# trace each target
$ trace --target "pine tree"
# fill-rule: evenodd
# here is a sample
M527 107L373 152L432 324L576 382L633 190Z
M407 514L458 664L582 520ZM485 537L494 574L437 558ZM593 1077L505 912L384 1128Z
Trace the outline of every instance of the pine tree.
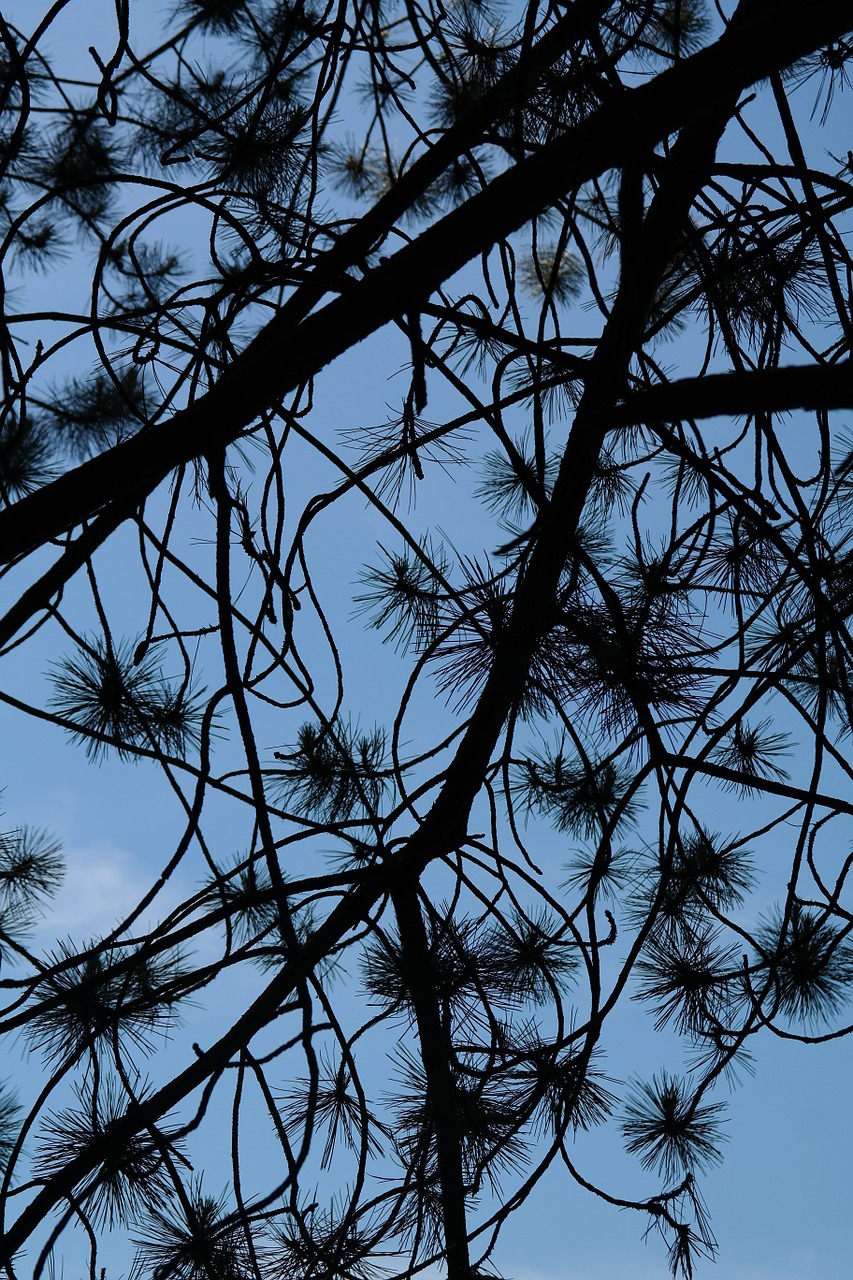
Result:
M0 549L4 570L3 653L47 639L52 656L34 693L0 692L101 762L160 772L185 813L150 895L107 935L36 946L31 931L62 875L52 838L26 829L0 837L1 1030L42 1075L28 1102L0 1084L4 1267L50 1272L78 1239L93 1277L117 1246L135 1280L374 1280L437 1266L452 1280L500 1275L503 1225L559 1173L661 1234L674 1276L717 1252L700 1185L728 1139L721 1082L743 1080L768 1035L809 1043L853 1032L849 737L853 729L853 445L838 411L853 407L852 156L831 153L852 83L853 14L845 0L549 0L545 3L308 4L306 0L176 0L164 31L151 32L141 0L119 0L80 68L68 60L74 4L0 19L2 366ZM650 1075L621 1079L606 1058L629 1000L644 1006L668 1056ZM631 1158L601 1187L585 1175L575 1142L609 1125ZM380 390L341 386L358 353ZM164 891L179 869L193 892L177 907ZM45 281L61 280L76 304L45 302ZM192 1045L181 1020L206 1028ZM200 1171L215 1148L224 1170Z

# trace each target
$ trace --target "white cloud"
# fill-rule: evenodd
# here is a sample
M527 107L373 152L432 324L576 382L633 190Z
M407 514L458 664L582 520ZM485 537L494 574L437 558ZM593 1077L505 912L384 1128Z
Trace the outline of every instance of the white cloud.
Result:
M151 880L131 853L109 840L99 840L86 845L66 845L63 850L67 870L64 885L36 929L39 942L47 945L55 939L69 935L78 942L106 933L131 912L150 887Z

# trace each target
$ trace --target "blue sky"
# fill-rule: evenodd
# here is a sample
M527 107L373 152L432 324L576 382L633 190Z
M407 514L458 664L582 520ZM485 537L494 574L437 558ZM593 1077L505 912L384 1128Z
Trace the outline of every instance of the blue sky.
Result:
M724 1164L703 1182L722 1252L718 1266L700 1265L699 1276L718 1274L732 1280L846 1280L850 1273L849 1178L853 1109L849 1085L852 1052L847 1041L809 1048L763 1039L754 1076L729 1097L731 1120ZM92 937L109 927L140 898L174 848L178 809L168 789L147 764L131 765L111 759L95 766L55 728L1 707L6 822L50 827L63 839L69 876L52 918L39 929L38 942L48 947L56 936ZM654 1239L642 1246L643 1221L586 1197L557 1170L507 1230L496 1262L510 1280L659 1280L667 1275L664 1251ZM347 647L349 700L365 721L392 714L406 667L351 615L352 584L375 535L375 525L360 499L350 499L343 512L318 531L313 544L321 590L341 601L336 614ZM387 378L404 357L397 338L384 333L337 363L319 383L311 427L322 434L379 421L402 393L402 383ZM480 538L483 516L471 497L471 476L437 476L410 519L420 527L445 530L462 548ZM631 1005L608 1036L610 1073L623 1079L671 1065L676 1049ZM614 1130L596 1130L577 1147L582 1171L618 1195L650 1194L655 1188L636 1163L623 1157ZM131 548L122 534L106 555L104 581L111 583L110 610L118 632L135 633L143 622L137 580L127 567ZM3 687L22 697L43 695L45 669L62 651L55 629L45 628L30 645L7 658ZM71 0L63 38L84 62L92 33L108 27L112 0ZM215 1015L201 1008L191 1010L168 1051L168 1061L180 1064L230 1010L221 1001ZM333 477L327 465L310 459L307 447L293 476L289 500L296 506ZM54 298L78 290L86 260L72 259L38 289ZM156 905L160 915L199 885L202 869L183 866ZM433 733L449 713L424 697L412 719L412 733ZM247 823L229 815L215 831L221 847L246 848ZM33 1062L12 1051L6 1068L25 1092L32 1087ZM778 890L773 875L784 872L784 852L758 892L758 907L766 907ZM272 750L288 738L271 717L263 721L263 749ZM229 1175L214 1147L200 1154L215 1183ZM553 837L543 855L555 877L567 853L561 842ZM135 3L132 15L156 32L163 11ZM32 4L15 0L3 10L12 21L31 22ZM741 815L732 800L717 820L720 828L736 829ZM689 337L666 356L671 364L690 357ZM223 987L236 1007L242 992L230 977ZM116 1240L113 1265L121 1272L127 1255ZM445 403L437 395L426 412L438 414ZM65 1276L71 1280L78 1260L69 1254ZM82 620L89 609L81 587L78 606ZM826 139L832 150L847 149L844 139ZM194 552L203 564L210 548L198 544Z

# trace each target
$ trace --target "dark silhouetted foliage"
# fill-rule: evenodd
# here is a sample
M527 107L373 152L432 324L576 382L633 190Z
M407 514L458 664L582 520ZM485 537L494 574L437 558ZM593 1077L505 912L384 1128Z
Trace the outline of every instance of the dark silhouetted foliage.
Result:
M437 1267L452 1280L501 1275L504 1224L530 1213L551 1176L636 1215L683 1277L717 1251L701 1189L729 1137L720 1082L745 1082L769 1035L810 1043L853 1031L851 730L853 726L853 451L842 411L853 408L850 105L853 17L849 0L457 0L409 5L288 0L178 0L165 16L139 0L118 0L92 32L74 0L51 8L13 3L0 18L1 530L3 699L37 718L58 752L79 748L145 852L137 905L81 943L46 932L63 865L52 836L22 828L0 837L1 1028L9 1054L28 1048L27 1068L0 1088L5 1273L167 1280L398 1280ZM605 1126L622 1145L606 1186L586 1169L586 1134ZM648 1040L624 1047L625 1012L647 1014Z

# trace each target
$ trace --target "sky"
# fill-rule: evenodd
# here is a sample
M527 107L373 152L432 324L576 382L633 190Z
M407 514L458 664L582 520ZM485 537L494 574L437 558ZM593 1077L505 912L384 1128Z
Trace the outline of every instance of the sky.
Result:
M698 1276L742 1280L847 1280L850 1273L849 1193L853 1144L853 1099L849 1086L852 1048L847 1041L807 1048L763 1039L754 1076L730 1096L730 1137L723 1165L703 1182L721 1251L718 1265L700 1264ZM0 707L5 823L47 827L62 838L69 874L51 917L39 929L37 941L48 948L56 937L95 937L133 906L156 876L174 844L178 812L174 799L149 767L106 760L97 766L54 728ZM547 1180L507 1229L498 1261L506 1280L663 1280L668 1275L664 1251L655 1240L642 1244L643 1221L584 1195L559 1174ZM320 385L312 422L328 428L382 420L386 404L400 394L386 376L397 364L391 338L386 333L340 360ZM341 617L350 651L352 699L380 717L385 705L392 707L401 669L357 619ZM349 529L333 524L318 535L317 554L326 574L321 586L330 598L350 592L371 522L355 500L345 508ZM608 1071L619 1078L647 1074L671 1062L672 1044L650 1033L647 1020L632 1005L609 1041ZM621 1195L653 1189L621 1155L616 1134L598 1129L577 1147L583 1173ZM459 496L469 489L451 475L434 482L426 511L419 509L411 518L437 528L453 529L461 539L476 532L479 513ZM43 671L58 656L56 635L46 631L7 659L3 686L16 692L43 687ZM72 0L63 39L78 44L78 57L112 13L112 0ZM115 584L111 607L130 630L138 616L136 585L124 571L129 548L117 539L107 577ZM193 1040L210 1039L210 1011L192 1009L168 1051L170 1062L185 1063ZM77 288L81 263L72 259L42 285L54 298ZM7 1051L6 1073L26 1088L34 1068L17 1044ZM181 870L159 907L173 905L198 885L198 869ZM3 12L12 22L30 23L34 0L10 0ZM163 9L132 2L133 19L157 29ZM305 461L304 495L330 478L325 467ZM246 832L236 826L217 834L240 848ZM719 825L737 826L735 804ZM292 501L299 505L301 476L294 476ZM73 1280L76 1259L69 1257L65 1280ZM564 852L554 844L546 855L557 862ZM281 745L270 722L268 748ZM219 1168L219 1155L208 1152L210 1168ZM236 1004L243 994L235 981L231 996Z

